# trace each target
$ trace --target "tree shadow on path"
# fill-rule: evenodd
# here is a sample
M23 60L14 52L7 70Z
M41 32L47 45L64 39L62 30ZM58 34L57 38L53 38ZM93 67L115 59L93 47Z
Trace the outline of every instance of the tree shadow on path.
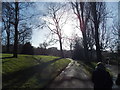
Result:
M63 72L62 71L61 75L58 76L52 83L53 84L51 84L46 88L93 88L93 83L92 85L91 79L87 73L83 71L83 68L81 67L79 67L74 64L72 65Z

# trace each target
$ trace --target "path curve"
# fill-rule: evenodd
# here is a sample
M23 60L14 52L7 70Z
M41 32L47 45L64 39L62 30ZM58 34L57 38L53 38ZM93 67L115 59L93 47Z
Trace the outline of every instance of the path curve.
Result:
M83 67L83 66L78 63L76 62L78 61L74 61L71 59L70 58L71 62L68 66L67 66L65 70L63 71L62 72L48 87L49 88L93 88L93 83L91 82L91 78L90 77L85 71Z

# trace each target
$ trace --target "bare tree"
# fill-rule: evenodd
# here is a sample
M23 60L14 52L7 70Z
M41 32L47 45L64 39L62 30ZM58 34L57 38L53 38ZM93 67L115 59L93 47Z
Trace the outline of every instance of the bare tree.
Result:
M50 3L48 4L47 5L47 11L48 9L47 17L49 17L45 20L46 22L46 27L48 27L48 28L52 33L53 34L57 36L58 38L59 43L60 45L61 57L64 57L63 50L63 46L62 42L63 36L63 27L65 24L67 20L64 16L66 14L65 5L66 4L58 3Z
M90 5L91 9L90 7L91 13L91 20L93 21L94 25L95 33L95 37L96 49L97 59L98 61L102 61L102 57L100 44L99 35L100 37L99 32L99 30L100 24L103 19L103 17L104 19L106 15L105 10L105 3L103 2L90 2Z
M118 37L118 41L119 39L118 44L118 53L120 57L120 24L119 22L119 25L118 34L119 32Z
M3 2L2 4L2 22L3 22L3 28L2 28L2 32L4 32L5 31L6 32L6 36L7 38L6 39L7 40L7 51L9 53L10 49L11 32L12 30L11 29L12 26L11 26L11 21L13 17L13 12L11 11L11 7L12 7L11 4L9 2L6 2L6 3ZM4 33L3 34L4 34ZM3 35L4 36L4 35Z
M118 41L119 39L118 44L118 53L120 57L120 21L119 23L118 34Z
M93 24L90 20L89 23L87 26L87 36L88 40L87 38L88 46L89 50L92 50L94 45L95 45L95 40L94 39L95 35L94 31Z
M25 44L27 41L28 43L31 38L32 32L32 28L27 25L27 23L23 23L19 25L19 32L18 39L19 43L24 44Z
M71 2L72 8L74 12L74 13L77 17L79 22L79 27L81 28L79 28L82 33L83 39L84 51L85 55L85 59L88 60L89 60L88 51L88 46L87 39L86 30L86 26L88 22L89 16L89 12L90 14L88 7L89 9L88 4L87 2L79 2L76 0L76 2Z
M94 53L95 39L94 40L95 37L94 26L91 20L89 19L86 29L87 41L89 53L89 57L92 61L93 59L93 57L95 57Z
M111 45L113 37L112 36L110 27L108 27L106 22L107 20L107 18L103 18L102 22L101 23L101 27L99 31L100 37L99 35L100 43L101 51L103 51L111 47Z
M23 41L28 40L29 42L31 35L31 31L32 31L27 23L29 21L26 21L30 18L30 14L29 16L28 13L26 18L25 15L23 15L26 10L25 9L26 7L27 9L30 4L31 6L31 3L25 3L19 2L16 0L16 2L5 2L4 4L3 11L4 11L3 15L4 15L3 19L4 25L7 33L8 47L11 40L10 39L10 33L14 38L13 42L14 41L13 56L13 57L17 57L18 45L20 41L25 42ZM13 31L11 33L11 30L15 30ZM24 24L26 25L23 25Z
M48 45L46 42L42 42L44 43L39 44L40 48L47 49Z
M113 37L114 42L114 48L117 44L117 47L118 55L120 55L120 25L119 21L115 21L117 22L113 24L115 25L112 26L113 32L112 31L114 38ZM116 38L115 39L115 37L116 37Z

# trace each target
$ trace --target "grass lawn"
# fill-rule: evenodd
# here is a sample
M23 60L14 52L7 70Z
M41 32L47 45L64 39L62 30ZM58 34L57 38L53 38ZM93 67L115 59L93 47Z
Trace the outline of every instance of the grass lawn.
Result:
M52 80L61 72L61 70L65 68L70 62L70 60L66 59L59 59L59 57L50 56L34 55L18 55L18 58L14 58L10 57L13 55L9 54L2 54L2 74L3 82L2 80L3 88L43 88Z
M78 63L82 65L83 67L84 65L85 71L86 72L91 76L92 73L95 68L97 63L95 62L88 62L78 61Z
M78 61L79 63L83 65L89 75L91 76L93 71L94 71L97 64L97 62L86 62ZM113 73L107 68L106 69L110 74L113 78Z

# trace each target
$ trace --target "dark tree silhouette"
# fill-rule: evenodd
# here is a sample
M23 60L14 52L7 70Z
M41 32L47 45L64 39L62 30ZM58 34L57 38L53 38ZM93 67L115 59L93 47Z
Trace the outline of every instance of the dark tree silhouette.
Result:
M95 39L96 49L97 59L98 61L102 61L102 57L100 44L99 35L100 37L99 32L99 27L101 22L105 17L106 16L105 9L105 3L103 2L90 2L90 5L91 9L90 7L91 13L91 18L94 24L95 34Z
M33 55L34 54L33 49L33 47L30 42L27 42L27 43L23 45L22 50L22 54L26 54Z
M26 8L27 8L34 3L24 3L16 1L17 2L4 2L3 5L3 14L1 14L5 17L2 18L4 24L3 25L3 26L6 31L7 39L6 38L7 42L7 52L9 52L10 42L12 42L14 43L13 52L13 57L16 57L17 58L18 49L18 45L20 44L24 44L24 43L29 41L31 38L32 30L27 23L29 22L25 20L27 20L31 18L32 15L33 17L33 14L28 15L24 15L23 11L24 12L26 12ZM11 39L11 35L14 39L13 41ZM3 34L6 39L4 32ZM29 13L29 10L28 11Z
M10 23L13 17L13 11L11 9L12 7L10 3L8 2L3 2L2 5L2 18L3 26L2 31L3 33L5 30L6 34L7 39L6 37L7 43L7 50L6 50L9 54L10 50L10 46L11 34L11 30L12 32L11 27L11 23ZM4 36L4 33L1 34Z
M15 21L14 26L15 30L14 43L13 57L16 57L17 59L17 55L18 45L18 30L19 16L19 5L18 7L19 3L17 2L15 2Z
M71 2L72 8L74 12L74 13L77 17L79 22L79 28L82 33L83 38L84 52L86 56L85 58L87 62L88 59L89 61L88 48L87 38L86 31L86 26L88 22L89 16L89 14L88 3L84 2L79 2L75 1L77 2Z
M31 28L26 24L28 23L23 23L19 25L19 33L18 37L19 35L18 41L19 39L19 43L24 44L27 42L29 42L29 41L32 37L32 28Z
M84 50L82 42L83 42L82 39L76 39L75 42L73 53L73 54L72 58L78 60L84 60L85 58Z

